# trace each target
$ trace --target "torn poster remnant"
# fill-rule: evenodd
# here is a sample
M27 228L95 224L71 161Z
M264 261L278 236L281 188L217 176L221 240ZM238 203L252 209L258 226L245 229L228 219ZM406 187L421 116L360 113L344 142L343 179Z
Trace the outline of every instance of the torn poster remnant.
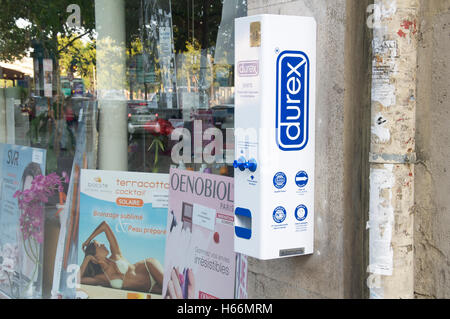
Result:
M377 113L375 116L375 120L373 121L376 122L372 124L371 131L372 135L377 136L381 143L382 142L388 142L390 139L390 133L389 129L385 127L387 120L384 119L381 113Z
M386 164L381 168L372 168L370 171L370 192L369 215L368 227L369 229L369 265L367 271L371 273L390 276L393 271L393 249L391 244L394 221L394 209L392 205L392 191L395 181L392 164Z

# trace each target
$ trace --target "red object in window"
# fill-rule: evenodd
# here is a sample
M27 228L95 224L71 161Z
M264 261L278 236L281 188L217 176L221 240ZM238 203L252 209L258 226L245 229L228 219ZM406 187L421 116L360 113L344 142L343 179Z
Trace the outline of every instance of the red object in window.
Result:
M162 119L158 119L156 120L148 121L145 125L145 130L151 134L155 135L156 136L161 135L168 136L173 132L174 128L170 122L166 120Z

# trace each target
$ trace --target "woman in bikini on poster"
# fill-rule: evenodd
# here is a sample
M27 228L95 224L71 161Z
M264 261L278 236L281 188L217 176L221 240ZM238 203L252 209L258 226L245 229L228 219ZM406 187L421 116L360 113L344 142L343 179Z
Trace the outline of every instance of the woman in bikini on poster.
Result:
M108 224L104 221L99 225L82 245L82 249L85 253L85 257L80 268L81 280L81 284L92 285L100 285L106 287L158 294L162 294L163 270L162 266L156 259L150 258L145 259L134 264L129 263L123 256L114 233ZM104 232L109 243L110 252L105 245L93 239Z

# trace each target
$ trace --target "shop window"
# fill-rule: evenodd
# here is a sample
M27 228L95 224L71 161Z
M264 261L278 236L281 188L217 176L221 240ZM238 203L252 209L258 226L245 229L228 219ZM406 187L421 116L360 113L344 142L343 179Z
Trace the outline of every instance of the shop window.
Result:
M80 163L78 169L87 168L92 169L168 173L171 166L229 176L233 175L232 163L234 149L233 134L234 112L234 18L247 15L247 0L51 0L18 1L3 1L0 24L0 143L47 150L40 163L46 174L69 175L75 163ZM63 192L55 192L48 200L47 207L56 207L62 200L59 194L68 192L68 184L62 183ZM52 211L47 222L51 224L56 212ZM45 253L36 247L31 247L37 255ZM43 279L44 290L48 293L51 287L45 287L47 278ZM189 223L187 214L182 222Z

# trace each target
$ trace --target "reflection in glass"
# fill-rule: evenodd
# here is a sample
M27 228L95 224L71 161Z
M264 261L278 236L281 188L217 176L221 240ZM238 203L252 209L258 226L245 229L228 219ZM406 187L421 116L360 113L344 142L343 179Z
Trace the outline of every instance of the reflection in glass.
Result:
M216 174L233 175L230 159L234 158L233 124L234 120L234 19L247 14L247 0L32 0L4 0L0 14L0 142L46 149L45 174L71 172L75 162L81 168L168 173L172 165L191 170L199 170ZM46 204L46 210L53 219L51 224L46 219L46 237L59 238L59 217L54 214L65 202L55 194ZM45 250L44 296L50 296L51 272L47 270L56 247ZM172 150L179 152L182 156L173 159ZM70 197L66 186L63 193Z
M194 135L194 121L201 121L201 133L212 127L220 128L227 137L226 130L233 128L234 82L234 18L247 15L247 0L108 0L75 0L68 4L64 1L5 1L0 32L0 61L3 72L1 83L6 89L0 91L0 121L1 141L48 149L48 171L69 171L76 144L76 133L80 112L91 101L98 104L99 115L97 152L99 156L96 168L168 172L170 165L181 165L170 158L171 149L177 141L172 141L169 134L178 128L185 128ZM14 120L16 127L8 124L8 109L19 111ZM200 169L194 162L195 150L192 146L191 163L184 163L188 169ZM9 63L16 67L26 62L28 71L19 68L7 69L4 63ZM214 173L224 173L223 165L211 165ZM232 150L232 141L223 140L227 152Z

